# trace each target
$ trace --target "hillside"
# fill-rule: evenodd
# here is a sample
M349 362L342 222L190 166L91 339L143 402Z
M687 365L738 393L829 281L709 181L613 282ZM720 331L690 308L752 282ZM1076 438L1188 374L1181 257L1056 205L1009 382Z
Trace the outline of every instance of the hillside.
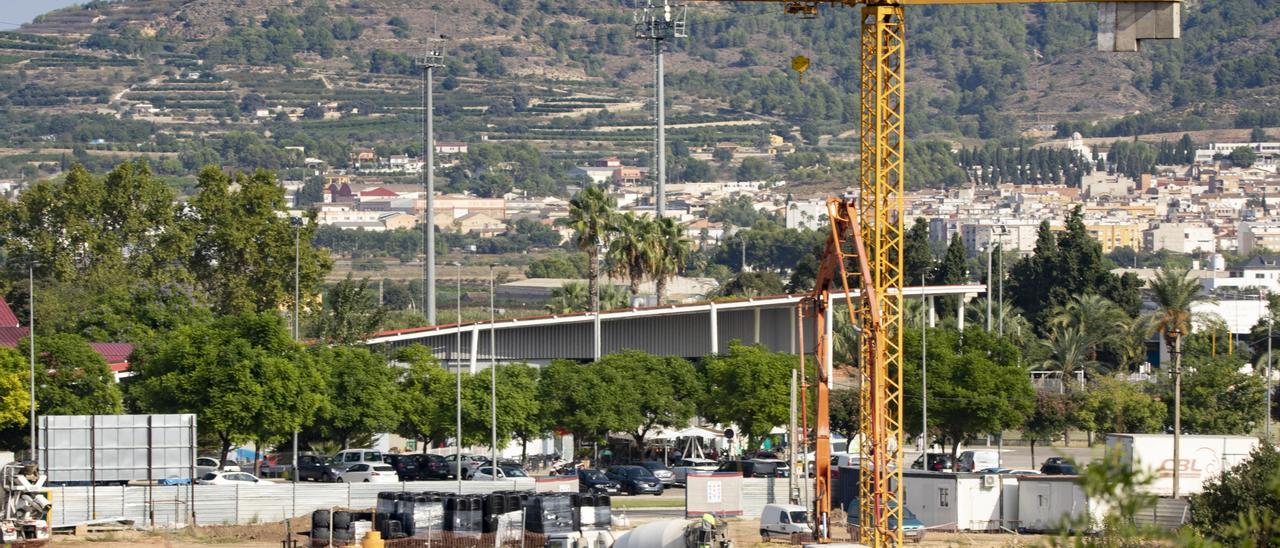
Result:
M293 165L284 146L304 146L306 154L340 165L351 145L364 144L415 152L420 100L414 54L425 49L429 37L446 35L447 66L438 77L438 129L444 139L528 142L553 159L568 161L608 153L647 163L651 82L650 46L633 38L631 13L620 0L427 0L355 0L325 3L302 0L101 0L44 15L18 32L0 34L0 103L11 131L0 145L12 149L79 147L84 158L95 151L175 153L163 170L178 176L207 161L279 168ZM1052 136L1054 124L1103 138L1151 132L1276 125L1280 103L1280 4L1263 0L1226 0L1185 7L1183 41L1151 44L1135 55L1094 52L1092 5L930 7L909 8L909 133L965 142L1017 136ZM671 140L696 145L721 141L758 142L771 131L819 152L848 156L853 146L845 135L854 124L856 19L851 9L827 8L813 21L786 16L775 6L700 4L689 8L690 38L672 41L668 64ZM57 158L32 152L0 164L0 174ZM785 70L792 55L812 57L814 67L803 82ZM192 135L237 137L192 145ZM316 103L342 113L328 118Z

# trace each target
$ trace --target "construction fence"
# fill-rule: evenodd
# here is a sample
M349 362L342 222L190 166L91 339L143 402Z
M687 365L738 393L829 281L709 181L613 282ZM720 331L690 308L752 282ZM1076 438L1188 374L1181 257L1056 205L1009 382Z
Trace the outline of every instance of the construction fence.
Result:
M262 483L242 485L110 486L51 487L53 528L100 520L129 520L140 526L167 528L195 525L239 525L281 521L288 518L306 515L315 510L334 508L373 508L379 492L394 491L458 493L458 481L425 481L376 484L370 483L347 484L337 483ZM462 494L485 494L502 490L532 490L541 488L533 478L519 478L505 481L463 481Z

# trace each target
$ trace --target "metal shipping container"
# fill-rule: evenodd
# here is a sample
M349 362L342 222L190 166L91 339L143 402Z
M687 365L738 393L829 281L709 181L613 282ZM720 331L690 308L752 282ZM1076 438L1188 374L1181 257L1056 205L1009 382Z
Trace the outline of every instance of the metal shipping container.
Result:
M39 416L38 457L51 484L81 483L86 484L122 484L132 480L160 480L168 478L191 478L194 474L197 432L195 414L172 414L168 415L107 415Z

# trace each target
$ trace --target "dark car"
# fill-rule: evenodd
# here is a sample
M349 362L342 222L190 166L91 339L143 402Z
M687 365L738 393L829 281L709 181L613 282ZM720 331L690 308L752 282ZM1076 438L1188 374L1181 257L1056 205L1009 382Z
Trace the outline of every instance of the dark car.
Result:
M1046 461L1046 463L1040 468L1040 472L1045 475L1077 475L1078 473L1074 464L1065 461L1061 462L1051 463Z
M663 463L656 461L642 461L636 464L647 469L663 483L664 487L670 487L674 482L675 477L673 472Z
M951 455L947 453L927 453L927 467L925 459L926 455L921 455L915 460L911 466L912 469L945 472L950 472L955 470L955 462Z
M507 479L508 478L525 478L529 477L527 472L523 468L518 465L506 464L504 461L500 461L499 467Z
M425 454L420 456L418 463L418 471L420 479L433 480L444 480L448 479L452 476L449 464L443 456L432 454Z
M588 469L581 469L576 471L579 483L579 491L582 493L605 494L619 494L621 491L621 486L619 482L608 477L605 473L598 470Z
M298 458L298 480L305 481L309 480L314 481L335 482L341 473L345 471L345 467L338 466L326 459L315 455L300 455Z
M784 463L767 460L734 460L723 462L717 471L722 472L738 472L745 478L788 477L789 470Z
M383 454L383 462L394 467L397 474L401 481L419 481L423 478L419 470L419 464L421 455L413 454Z
M605 474L608 478L618 482L622 491L633 495L648 493L660 496L663 492L663 483L646 468L634 465L611 466Z

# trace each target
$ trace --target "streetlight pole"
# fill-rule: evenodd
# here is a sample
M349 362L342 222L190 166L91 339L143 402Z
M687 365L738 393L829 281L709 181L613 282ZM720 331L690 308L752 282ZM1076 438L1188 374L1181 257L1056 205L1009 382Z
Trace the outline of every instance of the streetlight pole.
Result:
M997 255L998 265L998 277L997 281L998 291L998 308L999 312L998 321L998 332L1002 337L1004 334L1004 324L1005 310L1003 307L1003 243L1001 240L1000 247L1001 253ZM1002 229L1002 237L1004 232Z
M930 444L929 444L927 420L927 335L929 312L929 302L925 295L925 280L927 276L927 269L922 274L920 285L921 291L921 360L922 382L922 415L921 446L927 463L927 455Z
M462 382L461 343L461 325L462 321L461 302L462 277L461 262L455 262L457 277L457 292L456 301L457 319L455 323L455 348L459 357L455 360L456 376L456 431L457 435L455 453L456 460L455 465L455 474L457 482L458 494L462 494L462 438L461 386Z
M1271 427L1272 387L1271 376L1273 327L1273 319L1268 313L1268 329L1267 360L1265 370L1266 394L1265 417L1265 436L1267 441L1271 442Z
M994 247L993 242L989 241L985 247L987 252L986 277L986 329L989 334L992 330L992 300L991 296L992 274L992 254Z
M1172 479L1172 498L1179 498L1180 467L1181 405L1181 354L1182 334L1179 328L1173 331L1175 336L1174 353L1173 352L1174 366L1173 372L1174 378L1174 412L1173 455L1174 467Z
M494 338L496 334L495 323L495 292L494 265L490 265L489 274L490 304L490 360L491 382L491 465L492 479L498 479L497 435L496 412L496 343Z
M295 234L295 257L294 290L293 333L295 342L300 341L300 231L303 220L298 217L292 217L291 221ZM298 456L299 432L295 429L292 442L292 467L290 471L290 477L292 486L291 493L291 515L296 515L296 486L298 474Z
M39 464L37 449L36 426L36 400L35 396L36 382L36 364L34 310L34 261L29 266L29 313L28 330L30 370L29 403L30 444L30 459Z

